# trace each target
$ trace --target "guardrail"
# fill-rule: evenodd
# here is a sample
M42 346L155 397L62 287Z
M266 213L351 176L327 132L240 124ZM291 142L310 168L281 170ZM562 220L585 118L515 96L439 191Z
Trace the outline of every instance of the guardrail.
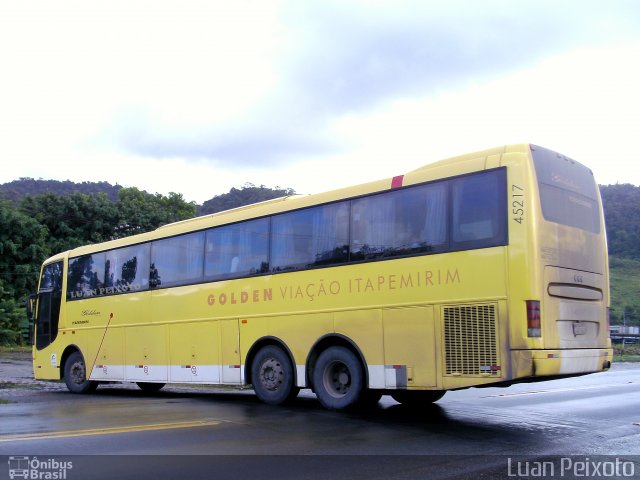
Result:
M625 344L630 343L628 344L635 343L640 343L640 334L630 334L614 333L610 333L611 342L616 344L621 343Z

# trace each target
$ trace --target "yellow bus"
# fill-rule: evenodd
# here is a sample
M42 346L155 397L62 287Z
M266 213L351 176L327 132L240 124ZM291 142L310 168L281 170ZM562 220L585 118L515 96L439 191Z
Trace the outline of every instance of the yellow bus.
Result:
M541 147L524 144L497 148L433 163L396 177L315 195L291 196L167 225L148 233L79 248L53 256L44 263L32 314L35 328L33 354L35 378L65 381L71 392L92 392L101 382L136 382L143 390L157 390L167 383L252 385L260 400L276 405L295 397L302 388L312 389L324 407L337 410L377 400L385 393L402 403L436 402L446 391L470 387L497 386L603 371L610 367L612 354L608 331L609 292L607 246L599 189L590 170L572 159Z

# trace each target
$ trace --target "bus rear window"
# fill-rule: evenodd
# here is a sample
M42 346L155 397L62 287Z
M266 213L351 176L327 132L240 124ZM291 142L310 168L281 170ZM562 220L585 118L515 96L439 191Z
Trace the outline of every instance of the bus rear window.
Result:
M584 166L552 151L536 146L532 146L533 159L537 175L543 216L546 220L595 233L600 233L600 218L598 204L598 191L592 172Z

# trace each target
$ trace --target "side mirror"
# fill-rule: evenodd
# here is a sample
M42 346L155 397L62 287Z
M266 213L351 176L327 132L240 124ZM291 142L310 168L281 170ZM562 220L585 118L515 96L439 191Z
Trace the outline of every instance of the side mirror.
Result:
M33 293L32 293L27 297L26 304L26 311L27 317L30 322L31 323L33 319L33 315L34 313L37 294Z

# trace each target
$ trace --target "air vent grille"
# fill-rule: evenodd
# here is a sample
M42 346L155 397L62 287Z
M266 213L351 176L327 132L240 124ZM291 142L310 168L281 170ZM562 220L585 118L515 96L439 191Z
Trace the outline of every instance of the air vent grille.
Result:
M499 376L501 368L498 364L496 320L496 306L492 304L449 306L443 308L444 321L446 370L446 375L489 376Z

